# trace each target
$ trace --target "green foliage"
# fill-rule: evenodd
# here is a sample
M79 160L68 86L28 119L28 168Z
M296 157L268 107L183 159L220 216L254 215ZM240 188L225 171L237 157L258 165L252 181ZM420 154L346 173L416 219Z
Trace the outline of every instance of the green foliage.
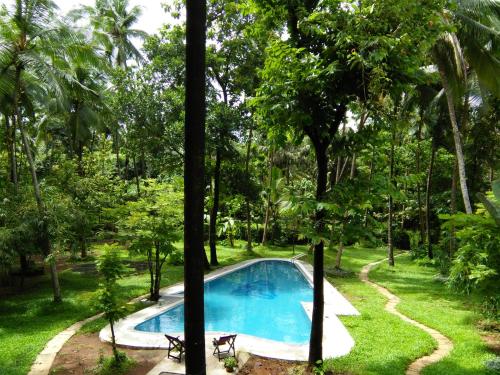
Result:
M181 239L183 227L183 194L179 187L157 182L153 180L146 180L139 199L135 201L130 201L117 209L121 218L118 223L121 237L129 244L129 250L133 253L146 255L151 278L150 295L151 300L158 300L162 269L167 257L176 250L174 243Z
M183 225L183 215L182 211L183 203L183 198L181 187L176 187L151 180L146 180L144 186L141 196L137 201L129 201L118 210L122 216L118 224L120 228L121 234L126 241L130 243L130 247L131 252L146 253L154 248L158 249L162 255L167 255L174 250L173 243L177 241L181 238Z
M92 371L97 375L120 375L125 374L135 365L135 361L127 356L125 352L118 351L117 357L114 356L106 358L101 354L99 358L97 367Z
M119 253L119 249L117 245L107 245L107 244L102 247L104 252L96 262L97 269L104 280L100 285L98 296L98 309L103 311L106 319L112 324L125 316L125 310L118 301L117 290L117 280L124 276L124 270Z
M499 285L500 261L500 233L498 225L489 211L498 205L491 193L488 199L489 209L485 209L483 205L479 204L475 213L468 215L460 213L455 215L441 215L442 219L446 220L443 227L449 230L451 226L455 227L459 244L450 272L450 285L469 294L473 289L481 289L488 295L495 296L500 292Z
M228 357L224 358L224 367L232 369L232 368L237 367L238 363L235 357Z

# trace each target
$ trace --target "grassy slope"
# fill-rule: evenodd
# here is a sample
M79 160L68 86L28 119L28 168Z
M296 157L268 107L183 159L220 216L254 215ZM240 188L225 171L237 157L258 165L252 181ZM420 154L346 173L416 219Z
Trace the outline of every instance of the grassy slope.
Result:
M67 327L78 321L95 314L94 302L95 292L98 286L98 281L94 275L84 275L67 270L60 273L60 281L63 293L63 303L57 306L52 303L52 293L48 277L43 278L37 286L20 295L0 299L0 375L18 375L27 373L37 355L41 351L48 340ZM291 249L285 249L270 247L259 247L254 254L249 254L240 247L234 250L220 245L218 253L221 265L231 264L253 257L291 257ZM132 298L148 292L148 274L129 276L120 281L121 289L121 298L124 302ZM182 280L183 272L182 266L166 266L162 279L162 285L166 286ZM134 256L135 261L139 258Z
M370 275L371 279L383 285L400 297L402 301L398 307L399 311L420 322L438 330L454 342L454 349L448 357L436 364L430 366L423 371L424 375L443 375L454 374L469 375L494 374L483 366L485 361L495 356L487 351L486 345L482 341L474 324L481 317L473 310L477 310L477 305L473 298L457 295L449 290L442 282L437 280L434 276L438 273L435 268L420 266L413 262L406 255L396 259L396 267L392 270L385 264L372 271Z

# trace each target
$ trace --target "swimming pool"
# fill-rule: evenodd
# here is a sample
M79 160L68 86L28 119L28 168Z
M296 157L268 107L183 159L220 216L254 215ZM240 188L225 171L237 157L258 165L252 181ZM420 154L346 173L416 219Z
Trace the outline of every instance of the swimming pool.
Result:
M303 344L309 341L311 322L300 302L311 302L313 298L312 288L304 276L293 263L289 261L267 260L254 263L206 282L205 287L205 331L240 333L291 344ZM150 332L183 332L184 326L184 304L180 304L159 315L145 321L135 326L135 330Z

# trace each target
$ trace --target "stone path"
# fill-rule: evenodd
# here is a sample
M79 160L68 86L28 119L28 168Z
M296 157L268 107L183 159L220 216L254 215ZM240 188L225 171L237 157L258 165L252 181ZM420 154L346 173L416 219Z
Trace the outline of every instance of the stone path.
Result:
M446 337L438 331L409 318L396 310L396 306L401 301L398 297L390 292L385 288L369 280L368 275L371 269L375 266L387 260L388 259L383 260L371 263L363 267L359 276L360 280L370 285L387 298L388 302L385 306L385 310L397 316L401 319L417 327L430 334L438 343L438 348L429 355L419 358L409 365L406 371L406 375L419 375L423 368L431 364L439 361L449 354L453 347L453 343Z

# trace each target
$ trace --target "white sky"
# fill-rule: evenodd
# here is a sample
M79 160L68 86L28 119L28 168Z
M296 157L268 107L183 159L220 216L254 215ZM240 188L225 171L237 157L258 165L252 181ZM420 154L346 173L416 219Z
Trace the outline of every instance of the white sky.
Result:
M162 25L170 21L170 17L167 16L161 5L163 3L168 3L170 0L129 0L130 7L131 6L139 5L142 9L142 15L138 22L133 27L137 29L144 30L150 34L154 34L160 29ZM53 0L58 6L61 12L61 15L65 15L70 10L76 8L80 5L93 5L96 0ZM14 0L0 0L0 4L6 4L10 7L12 5Z

